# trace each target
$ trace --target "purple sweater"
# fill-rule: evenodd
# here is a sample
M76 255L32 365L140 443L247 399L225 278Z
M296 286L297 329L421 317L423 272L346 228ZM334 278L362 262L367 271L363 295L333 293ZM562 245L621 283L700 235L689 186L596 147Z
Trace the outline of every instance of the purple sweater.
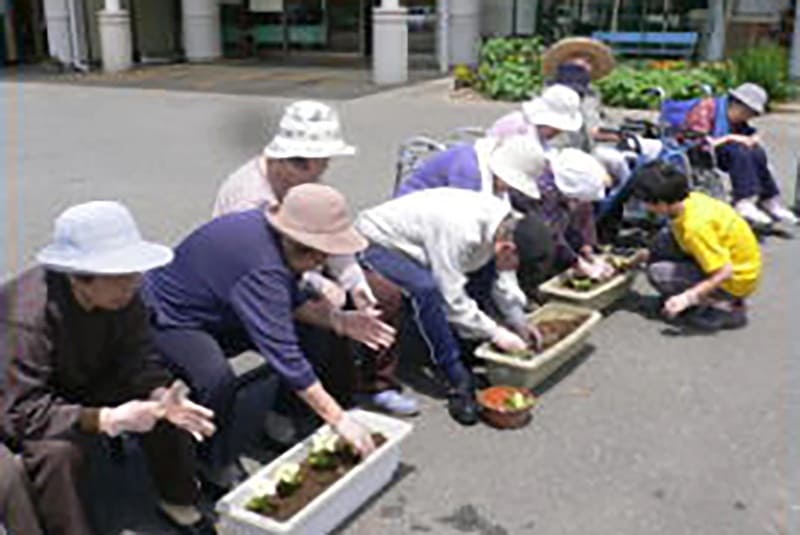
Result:
M176 248L174 262L147 274L143 293L155 316L154 321L157 328L186 328L203 330L213 335L244 330L258 351L278 374L295 390L305 389L316 381L316 377L299 344L293 321L293 310L300 301L298 278L288 267L279 246L279 237L259 209L218 217L195 231Z
M482 183L476 150L472 144L459 144L430 158L410 176L400 184L394 196L399 197L417 191L441 187L452 187L477 191L481 191Z

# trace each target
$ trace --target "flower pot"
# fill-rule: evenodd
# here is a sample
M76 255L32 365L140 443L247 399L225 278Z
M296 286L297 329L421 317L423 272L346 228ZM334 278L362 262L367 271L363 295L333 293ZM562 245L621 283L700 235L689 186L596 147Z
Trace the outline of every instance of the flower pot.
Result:
M219 533L226 535L281 535L322 534L330 532L390 481L399 464L401 443L412 430L412 426L406 422L366 411L354 410L349 413L372 432L384 435L388 440L371 455L340 478L301 510L283 523L246 509L246 504L253 498L262 494L266 482L273 479L279 467L291 462L299 463L309 455L312 437L303 441L257 472L217 502L216 509L220 516ZM331 433L329 426L324 426L316 433Z
M523 427L529 423L531 419L532 410L535 405L535 399L531 393L527 390L516 387L502 386L494 386L487 389L481 390L477 395L478 402L481 407L481 415L485 422L494 427L500 429L515 429ZM519 392L531 405L520 409L511 409L504 406L500 406L492 399L498 396L494 394L505 395L513 394L515 392Z
M522 359L499 352L488 342L479 346L475 352L476 357L486 360L487 375L492 385L507 385L533 389L578 353L584 346L592 328L602 319L602 315L597 311L564 303L550 302L535 311L529 317L531 321L568 318L578 315L586 316L584 321L568 335L547 349L529 359Z
M551 300L566 302L595 310L601 310L606 309L629 292L636 278L637 271L629 270L618 274L587 291L580 291L568 287L564 285L570 276L570 269L539 285L539 289L543 296Z

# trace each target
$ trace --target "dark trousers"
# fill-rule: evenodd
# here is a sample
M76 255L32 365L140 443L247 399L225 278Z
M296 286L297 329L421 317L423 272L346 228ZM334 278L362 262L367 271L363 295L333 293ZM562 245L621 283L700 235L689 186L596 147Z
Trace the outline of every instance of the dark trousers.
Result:
M10 535L38 535L42 533L32 501L30 482L29 481L23 465L4 445L0 444L0 526L4 526Z
M356 374L355 393L374 393L400 387L395 374L399 361L399 343L397 342L388 348L377 351L372 350L360 344L356 344L355 351L357 367ZM402 328L405 313L403 300L402 289L380 274L368 268L365 272L366 279L378 302L382 320L395 328L399 335Z
M175 374L185 380L192 390L192 399L214 411L217 432L200 450L204 461L212 467L223 467L233 461L240 453L248 437L236 432L234 425L239 418L240 412L259 413L249 404L258 403L262 413L275 407L278 398L283 398L297 410L302 406L294 400L294 395L282 381L280 391L275 397L273 388L270 399L246 399L246 407L234 403L238 392L243 385L235 375L228 360L243 351L254 348L244 333L216 336L198 329L154 328L153 334L154 341L166 363ZM296 327L303 352L312 364L326 389L342 404L348 404L354 381L353 360L349 345L346 341L328 332L297 323ZM256 380L275 380L269 371Z
M651 246L651 257L647 271L648 281L663 297L670 297L679 294L693 287L709 277L694 259L681 249L669 228L664 228L657 234ZM716 299L736 301L737 298L721 289L717 289L711 296Z
M459 342L447 319L446 304L437 283L429 269L417 263L404 255L373 244L362 254L361 259L368 269L378 272L403 290L410 303L414 321L435 363L447 376L452 381L456 379L455 375L461 364L460 358L461 354Z
M718 164L721 169L729 174L731 180L733 201L754 197L764 200L779 195L779 190L775 180L768 167L767 154L761 146L750 148L738 143L728 143L716 148Z
M94 437L87 435L77 435L64 438L21 442L21 452L26 470L30 477L37 507L44 530L49 535L68 535L93 533L82 502L82 483L87 462L86 453ZM162 421L150 432L139 437L154 483L161 499L174 504L189 505L196 503L198 496L198 488L194 478L196 468L192 440L188 434Z

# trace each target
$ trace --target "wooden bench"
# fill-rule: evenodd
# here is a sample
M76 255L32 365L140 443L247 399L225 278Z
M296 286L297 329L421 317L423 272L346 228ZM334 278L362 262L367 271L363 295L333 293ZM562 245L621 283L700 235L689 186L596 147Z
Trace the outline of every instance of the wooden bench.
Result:
M689 59L693 56L699 37L698 32L593 32L592 37L607 44L614 50L615 54L626 56L655 57L673 57Z

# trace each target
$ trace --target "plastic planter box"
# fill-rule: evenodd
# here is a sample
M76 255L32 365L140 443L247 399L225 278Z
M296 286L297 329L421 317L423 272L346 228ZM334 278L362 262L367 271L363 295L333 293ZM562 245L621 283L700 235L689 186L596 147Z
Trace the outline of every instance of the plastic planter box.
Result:
M507 356L494 350L489 342L483 343L474 354L485 361L489 380L492 384L522 387L530 389L534 388L577 354L584 346L592 328L603 318L598 311L563 303L547 303L529 316L530 321L556 319L578 315L588 315L587 319L568 336L546 350L530 359L521 359Z
M287 462L300 462L308 456L311 443L311 437L300 443L257 472L217 502L216 509L220 518L218 529L221 535L257 535L272 534L313 535L328 533L353 513L374 494L390 481L399 464L401 443L413 428L410 424L390 417L354 409L350 414L374 433L381 433L389 439L378 450L336 482L299 512L285 522L279 522L248 510L244 507L252 498L260 494L259 483L271 478L278 467ZM328 432L330 427L324 426L317 433Z
M603 310L628 293L634 282L637 274L637 270L630 270L613 277L590 291L578 291L564 286L564 282L569 275L569 271L564 272L552 278L540 285L539 290L548 299L570 303L595 310Z

